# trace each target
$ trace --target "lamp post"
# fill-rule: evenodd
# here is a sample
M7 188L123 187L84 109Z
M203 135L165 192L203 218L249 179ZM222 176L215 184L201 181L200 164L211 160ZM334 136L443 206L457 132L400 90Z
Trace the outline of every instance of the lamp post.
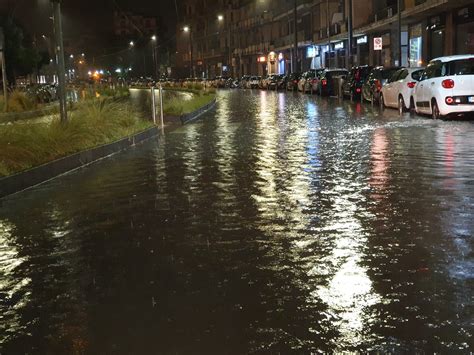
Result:
M353 5L352 0L349 0L348 3L348 48L346 51L347 54L346 58L346 64L348 69L351 69L352 65L352 57L353 37Z
M398 34L398 46L399 44L398 53L398 66L402 66L402 22L401 24L402 19L401 12L402 12L401 5L401 0L397 0L397 8L398 12L397 16Z
M293 11L294 19L294 41L293 60L292 72L295 73L297 72L298 49L298 35L297 20L298 16L297 15L297 0L294 0L294 7Z
M226 56L227 56L228 66L228 71L232 77L234 73L233 66L232 62L233 56L231 45L232 37L232 23L228 23L228 29L226 34L227 36L227 48L226 46L227 51ZM219 15L218 14L217 19L221 24L225 19L224 15Z
M60 118L63 123L67 122L66 92L66 80L64 53L61 13L60 4L61 0L51 0L53 11L54 32L55 38L55 48L57 68L57 72L59 88Z
M0 55L1 67L2 75L3 87L4 101L5 101L4 106L4 110L8 112L8 100L7 81L6 68L5 57L4 52L5 54L5 46L4 33L2 28L0 28Z
M190 26L186 26L182 29L185 33L189 33L189 38L190 56L190 72L191 78L193 78L195 77L194 68L193 53L192 34L192 30Z
M157 48L157 37L158 36L154 35L151 37L152 45L152 54L154 71L154 75L158 78L158 67Z

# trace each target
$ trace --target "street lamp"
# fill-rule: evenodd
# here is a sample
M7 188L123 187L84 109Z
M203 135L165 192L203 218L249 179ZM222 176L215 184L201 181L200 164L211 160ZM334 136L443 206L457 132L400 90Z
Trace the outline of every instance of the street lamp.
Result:
M60 0L51 0L52 5L53 9L53 19L55 40L57 69L58 82L59 92L60 112L61 122L67 122L66 92L65 69L64 53L63 36L62 30L61 11L61 4Z
M129 44L130 47L134 47L134 42L132 41L130 41Z
M193 55L192 35L191 27L190 26L186 26L182 28L184 32L189 33L189 38L190 56L190 74L193 79L195 76L194 70Z
M226 41L227 41L226 51L228 52L226 54L228 63L227 64L228 70L227 68L229 74L233 75L233 67L232 62L233 56L231 47L232 35L232 23L231 23L226 27L228 28L226 32L227 37ZM223 23L224 19L224 15L220 14L219 14L217 18L219 22Z
M152 45L152 55L153 59L154 73L157 78L158 76L158 64L157 47L156 43L157 41L157 37L156 35L152 35L151 37Z

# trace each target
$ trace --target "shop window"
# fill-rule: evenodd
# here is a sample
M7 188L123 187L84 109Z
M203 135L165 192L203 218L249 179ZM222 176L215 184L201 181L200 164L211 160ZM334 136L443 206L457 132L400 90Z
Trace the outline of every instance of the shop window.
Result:
M410 38L410 42L409 63L410 67L418 67L422 65L422 38L420 37L416 37L414 38Z
M474 53L474 21L472 22L459 25L456 28L457 37L456 44L456 54L470 54Z

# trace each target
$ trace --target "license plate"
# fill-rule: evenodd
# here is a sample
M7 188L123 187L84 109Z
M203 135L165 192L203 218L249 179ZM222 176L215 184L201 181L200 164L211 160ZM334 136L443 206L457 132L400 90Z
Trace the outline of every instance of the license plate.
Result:
M470 103L474 103L474 96L470 96L469 98L468 96L468 102Z

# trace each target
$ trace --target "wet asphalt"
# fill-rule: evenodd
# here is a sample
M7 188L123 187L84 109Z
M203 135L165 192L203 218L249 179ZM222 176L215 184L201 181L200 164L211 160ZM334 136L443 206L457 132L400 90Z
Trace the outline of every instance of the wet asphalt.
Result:
M166 131L162 137L32 189L1 200L0 213L0 354L301 354L352 351L366 352L467 354L473 350L474 121L438 121L363 104L292 93L249 91L219 91L217 107L192 124Z

